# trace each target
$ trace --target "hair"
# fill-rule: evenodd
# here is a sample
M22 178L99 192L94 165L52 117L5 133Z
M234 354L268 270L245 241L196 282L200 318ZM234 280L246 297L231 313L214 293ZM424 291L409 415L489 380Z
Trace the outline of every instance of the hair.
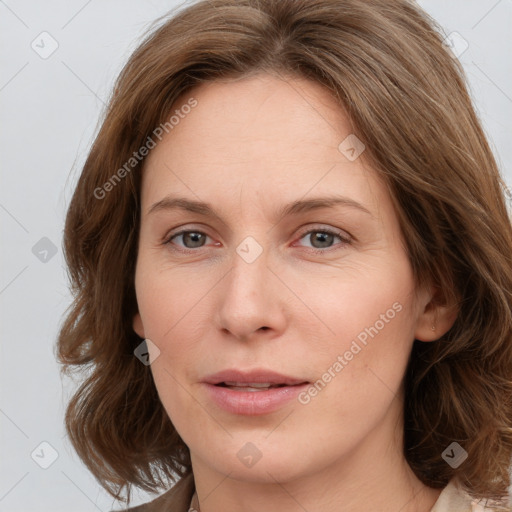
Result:
M137 307L134 279L140 218L141 158L127 171L126 164L170 114L176 101L201 83L249 77L260 72L308 79L326 87L349 118L354 133L367 146L362 156L383 179L395 207L417 288L430 283L439 291L437 303L459 310L453 327L436 342L425 343L415 339L404 379L404 456L417 477L427 486L441 489L455 476L474 499L504 500L510 481L509 469L512 455L512 230L505 197L505 185L469 95L462 67L443 44L442 28L411 0L203 0L178 11L149 33L128 60L116 82L97 135L84 164L67 212L63 242L73 300L62 323L56 347L63 372L89 371L67 405L65 428L78 455L109 494L129 503L132 485L151 492L192 472L189 450L175 429L160 400L149 368L133 355L141 340L131 326ZM452 468L441 455L452 442L458 442L469 455L461 465ZM126 487L128 499L120 497Z

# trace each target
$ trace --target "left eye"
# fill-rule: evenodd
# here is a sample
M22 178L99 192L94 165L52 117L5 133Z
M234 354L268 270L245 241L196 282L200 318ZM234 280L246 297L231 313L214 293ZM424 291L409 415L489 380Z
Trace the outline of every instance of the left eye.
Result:
M302 235L301 240L308 237L311 242L312 249L319 251L330 248L334 238L338 238L342 244L349 244L349 239L345 237L341 233L326 229L318 230L320 229L315 229L307 232Z

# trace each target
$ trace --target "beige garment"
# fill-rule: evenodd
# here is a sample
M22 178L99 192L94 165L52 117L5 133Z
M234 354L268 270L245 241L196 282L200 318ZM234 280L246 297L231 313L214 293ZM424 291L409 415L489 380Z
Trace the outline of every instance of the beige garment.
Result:
M486 500L475 500L461 489L456 479L452 479L445 488L444 488L430 512L492 512L494 509L490 506L490 500L486 507Z
M164 494L150 502L133 508L127 509L128 512L188 512L195 489L195 486L192 473L180 480L177 484ZM484 508L483 503L478 503L461 490L454 478L449 483L442 491L430 512L490 512L494 509L488 507Z

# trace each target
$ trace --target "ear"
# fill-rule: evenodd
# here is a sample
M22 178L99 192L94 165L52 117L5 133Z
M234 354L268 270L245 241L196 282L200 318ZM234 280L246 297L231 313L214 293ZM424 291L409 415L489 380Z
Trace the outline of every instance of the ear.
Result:
M440 288L432 286L424 301L421 303L423 308L417 320L415 332L415 339L426 342L435 341L445 334L454 324L459 312L459 305L455 302L448 304L442 295Z
M143 323L139 312L137 312L134 316L132 325L134 330L138 335L140 337L144 339L145 339Z

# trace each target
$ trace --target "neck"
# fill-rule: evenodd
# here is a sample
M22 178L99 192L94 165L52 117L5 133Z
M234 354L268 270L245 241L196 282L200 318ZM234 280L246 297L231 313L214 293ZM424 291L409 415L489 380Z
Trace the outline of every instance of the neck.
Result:
M425 486L410 479L407 487L402 488L398 485L394 485L383 491L377 492L375 488L367 489L362 488L358 491L359 497L355 496L354 492L345 494L339 483L335 492L328 492L325 484L320 487L323 494L302 492L294 485L278 483L281 492L276 493L270 489L254 492L248 491L247 486L242 482L226 478L217 484L237 488L237 492L227 490L215 496L215 488L204 494L200 489L201 499L195 491L191 504L191 512L232 512L242 510L249 512L259 512L277 507L285 512L295 512L301 509L310 512L367 512L370 506L378 506L380 512L430 512L441 492Z

